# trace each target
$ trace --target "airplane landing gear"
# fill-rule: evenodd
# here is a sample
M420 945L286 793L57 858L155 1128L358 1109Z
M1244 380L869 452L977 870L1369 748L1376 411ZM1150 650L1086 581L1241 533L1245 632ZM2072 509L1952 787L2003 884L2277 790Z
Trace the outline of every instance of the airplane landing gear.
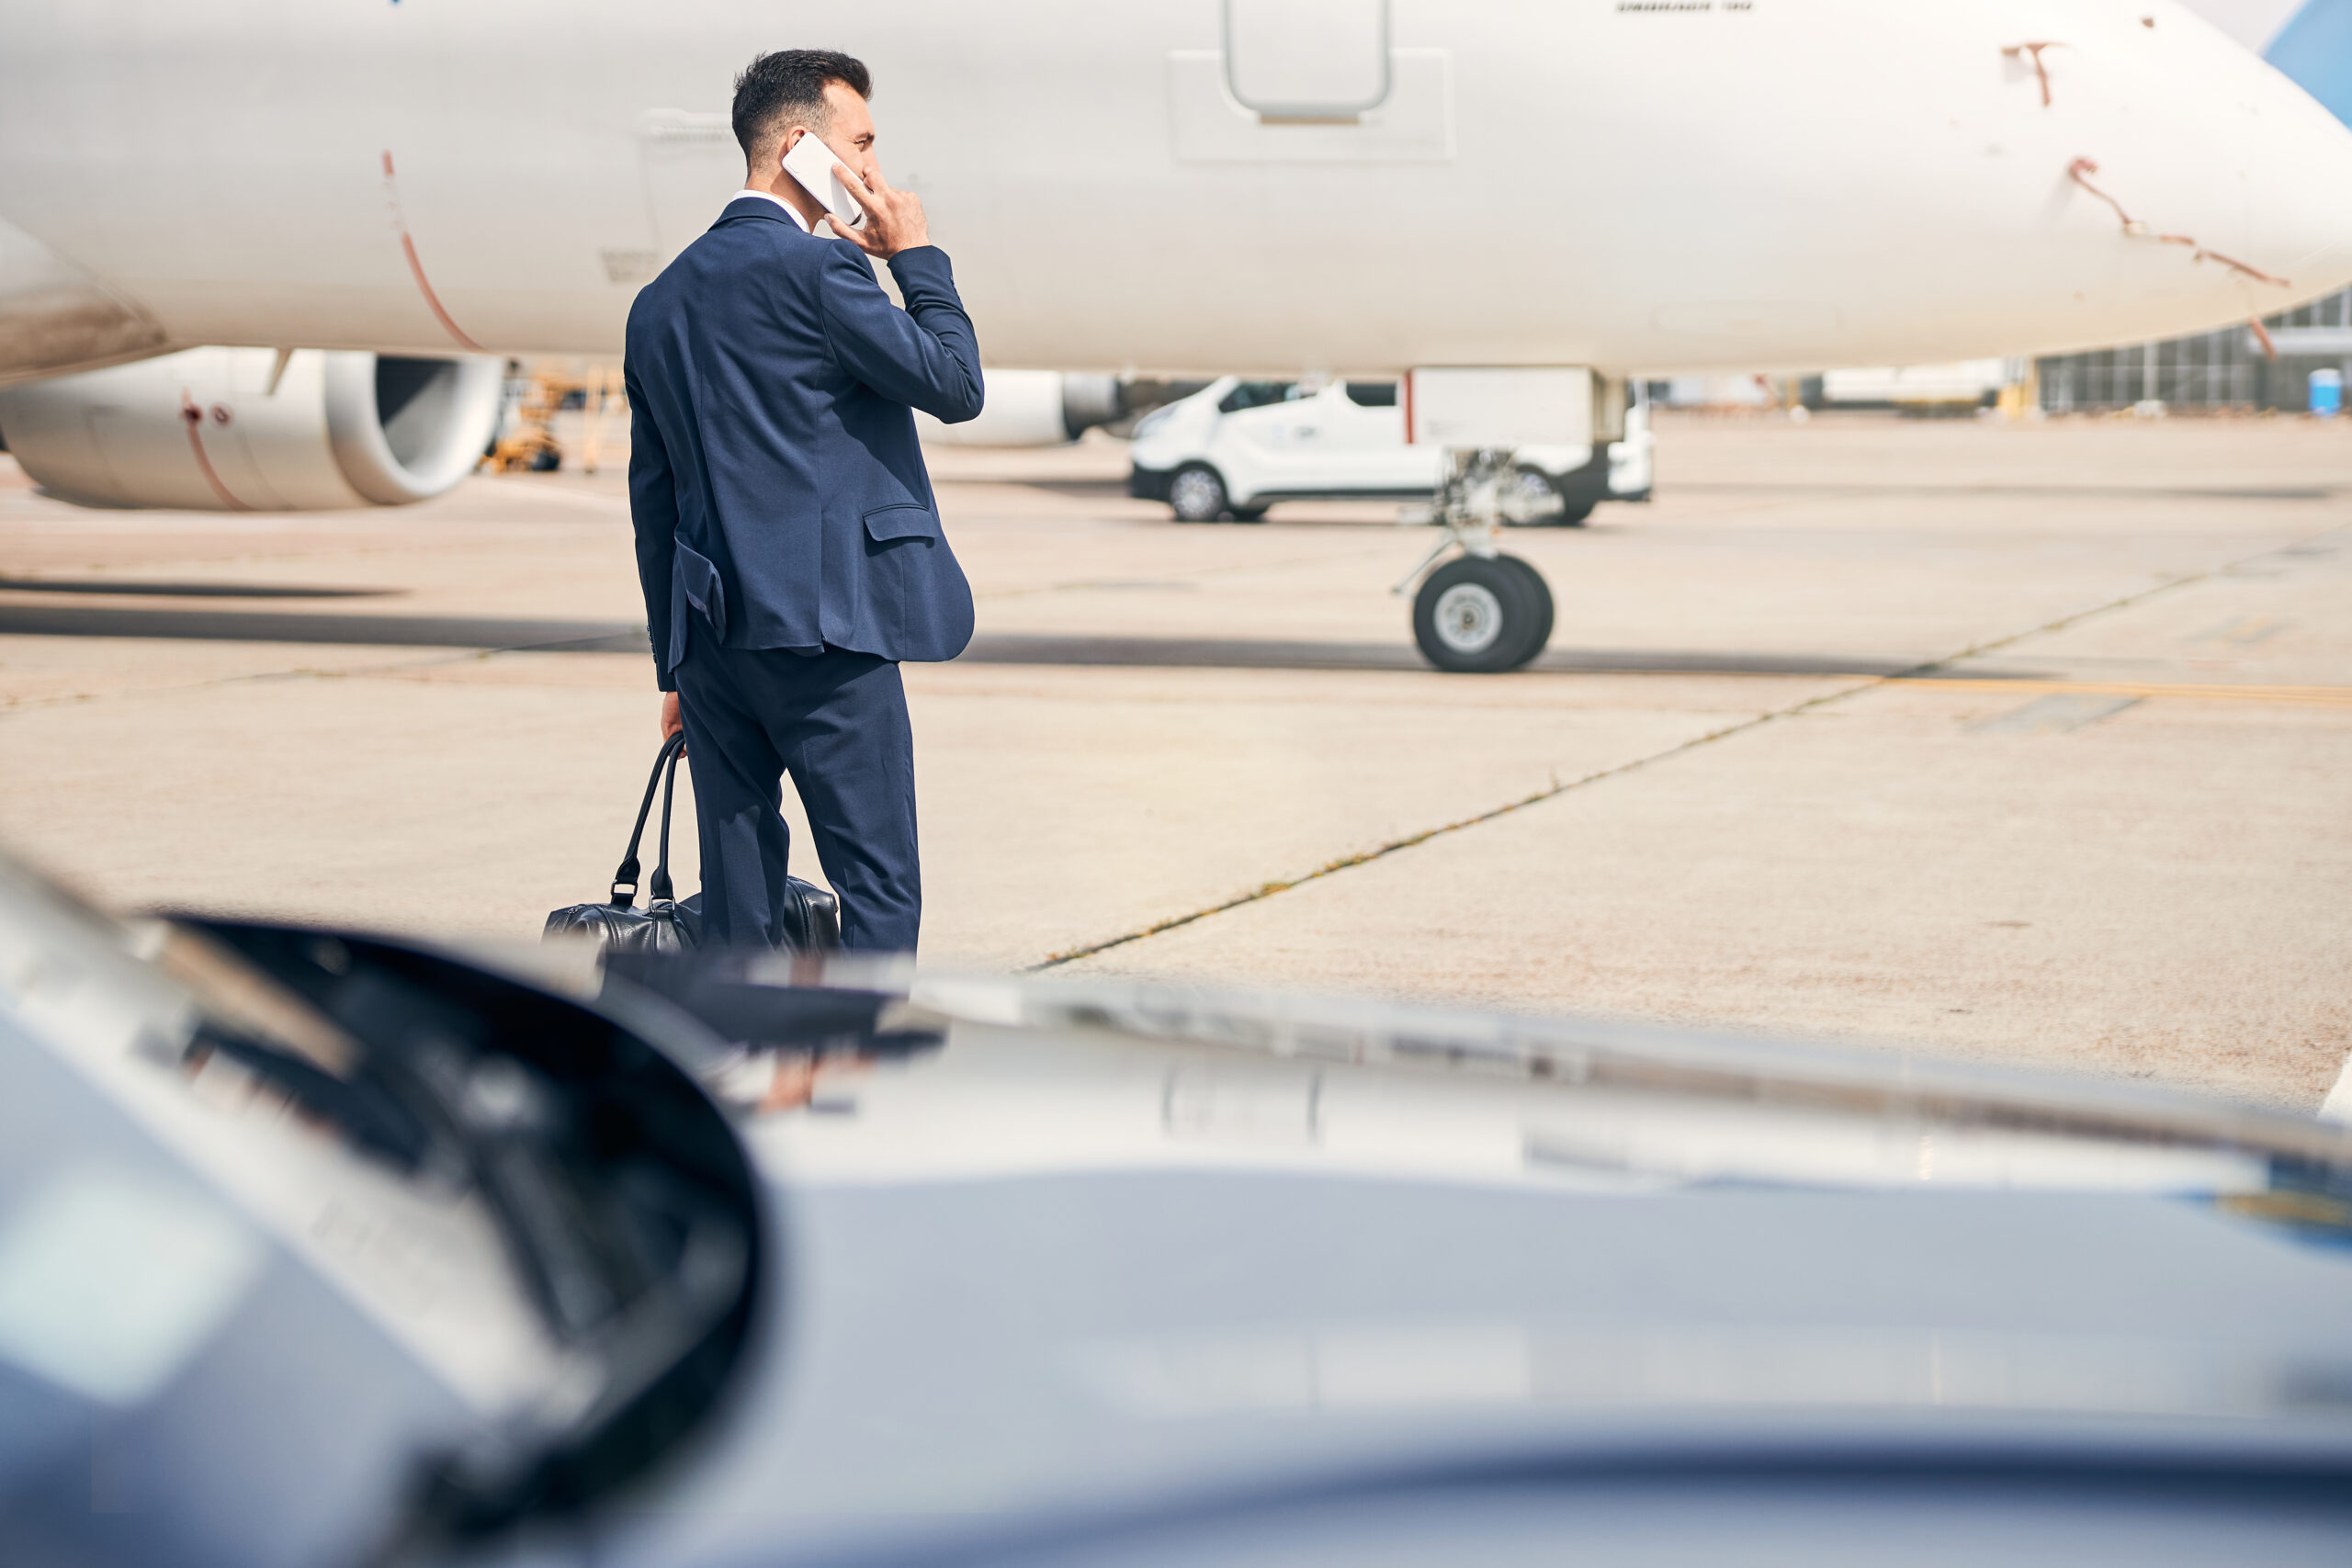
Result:
M1396 589L1400 594L1420 579L1411 615L1415 639L1425 659L1440 670L1460 672L1501 672L1522 667L1542 651L1554 626L1555 604L1547 585L1531 563L1499 552L1498 545L1501 487L1516 478L1511 451L1508 447L1448 451L1432 505L1433 518L1447 535ZM1456 548L1463 553L1430 570L1442 557Z
M1551 628L1554 606L1547 586L1532 566L1516 557L1464 555L1430 572L1416 596L1413 613L1415 640L1425 657L1439 669L1457 672L1499 672L1521 667L1541 650Z

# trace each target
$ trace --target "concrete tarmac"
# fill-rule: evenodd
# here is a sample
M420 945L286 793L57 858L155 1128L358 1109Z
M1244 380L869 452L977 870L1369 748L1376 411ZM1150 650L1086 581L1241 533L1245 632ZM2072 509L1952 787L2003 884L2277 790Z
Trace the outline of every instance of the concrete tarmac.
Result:
M2296 420L1972 422L1665 418L1655 505L1603 507L1589 529L1513 531L1559 597L1554 646L1536 669L1507 677L1445 677L1419 667L1392 584L1430 542L1380 505L1291 504L1263 525L1182 526L1123 493L1124 448L1102 439L1052 452L934 452L943 512L978 594L980 638L956 664L911 668L926 856L925 961L986 970L1036 966L1437 997L1899 1044L2151 1078L2308 1109L2336 1079L2352 1031L2352 429ZM40 495L0 459L0 840L108 905L250 911L461 937L534 938L547 909L602 893L653 750L653 697L619 474L479 479L425 507L312 517L85 512ZM695 878L690 803L682 803L677 869Z

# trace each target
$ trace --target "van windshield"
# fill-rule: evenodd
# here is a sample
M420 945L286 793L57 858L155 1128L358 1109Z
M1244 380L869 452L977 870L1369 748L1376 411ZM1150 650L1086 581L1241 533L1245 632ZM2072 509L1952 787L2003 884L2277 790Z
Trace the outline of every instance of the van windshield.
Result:
M1217 406L1220 412L1230 413L1293 400L1296 397L1297 383L1294 381L1244 381L1238 384L1220 399Z

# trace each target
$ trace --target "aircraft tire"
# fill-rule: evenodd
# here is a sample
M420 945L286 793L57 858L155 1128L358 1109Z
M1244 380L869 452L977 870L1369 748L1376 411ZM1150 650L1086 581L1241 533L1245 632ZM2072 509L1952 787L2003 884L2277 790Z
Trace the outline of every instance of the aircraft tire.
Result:
M1425 658L1438 669L1451 672L1494 673L1519 668L1539 650L1538 633L1549 634L1550 593L1532 567L1506 557L1493 559L1466 556L1449 562L1430 574L1416 595L1413 615L1414 639Z
M1534 608L1534 617L1530 626L1528 645L1512 668L1529 663L1545 649L1555 626L1555 608L1554 597L1540 571L1524 558L1499 554L1496 558L1498 563L1512 570L1521 576Z

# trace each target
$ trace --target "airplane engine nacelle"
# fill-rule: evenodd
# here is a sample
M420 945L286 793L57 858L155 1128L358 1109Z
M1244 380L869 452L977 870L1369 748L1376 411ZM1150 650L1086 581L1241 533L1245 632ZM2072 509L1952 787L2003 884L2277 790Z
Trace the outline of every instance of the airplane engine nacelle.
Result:
M294 351L272 385L278 356L272 349L207 347L99 370L0 388L0 438L33 479L62 499L99 506L224 511L311 511L413 503L444 493L470 473L494 434L501 411L503 362L492 356L430 357L313 350Z
M1111 375L990 368L985 374L985 402L981 413L971 421L950 425L918 412L918 435L926 444L1010 447L1059 446L1075 440L1091 427L1116 420L1125 412L1118 378Z

